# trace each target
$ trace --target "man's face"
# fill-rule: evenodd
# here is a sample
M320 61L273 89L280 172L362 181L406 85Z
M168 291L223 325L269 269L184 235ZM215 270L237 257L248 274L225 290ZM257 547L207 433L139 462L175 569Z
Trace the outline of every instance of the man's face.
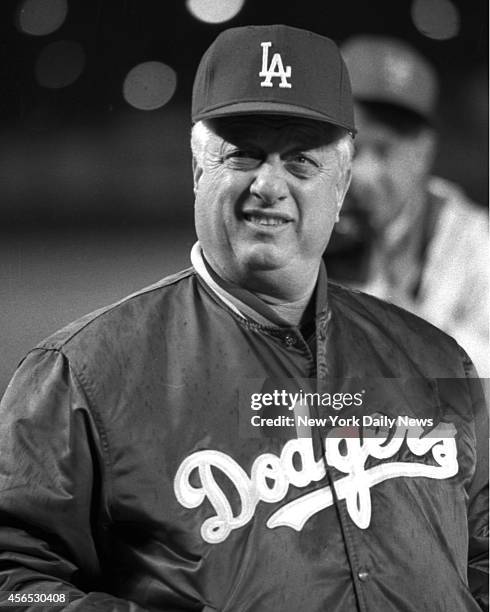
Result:
M352 184L349 194L349 207L353 204L366 212L374 231L379 233L388 228L395 220L406 217L408 222L418 211L417 204L421 199L432 160L433 147L434 143L432 133L428 130L424 130L415 135L401 135L385 124L371 117L362 106L356 105L356 125L358 132L356 137Z
M329 238L349 182L349 172L342 171L336 143L339 133L317 122L293 118L261 117L256 116L221 119L212 122L212 132L207 139L202 160L195 162L194 178L196 195L195 214L197 236L210 264L226 279L246 287L253 275L284 273L290 278L292 274L316 274L321 257Z

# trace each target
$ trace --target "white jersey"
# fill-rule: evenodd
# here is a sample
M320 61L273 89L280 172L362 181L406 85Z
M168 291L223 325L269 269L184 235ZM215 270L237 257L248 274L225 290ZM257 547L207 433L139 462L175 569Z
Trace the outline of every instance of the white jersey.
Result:
M468 353L474 362L481 377L490 377L489 340L489 282L488 275L489 263L488 216L485 211L469 201L457 186L441 178L431 177L428 186L428 204L438 208L428 237L426 251L420 269L417 273L419 286L415 297L392 286L389 275L380 270L359 288L378 297L388 300L422 317L454 337Z

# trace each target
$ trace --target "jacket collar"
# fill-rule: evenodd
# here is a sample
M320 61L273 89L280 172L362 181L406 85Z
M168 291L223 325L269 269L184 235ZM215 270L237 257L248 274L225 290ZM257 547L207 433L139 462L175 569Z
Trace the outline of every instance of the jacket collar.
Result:
M249 291L222 279L211 267L206 259L199 242L196 242L192 248L190 256L192 264L197 274L212 292L237 315L244 319L250 319L263 326L281 328L292 326L278 316L265 302ZM327 276L325 267L322 260L320 267L315 291L316 309L316 319L328 310L327 287Z

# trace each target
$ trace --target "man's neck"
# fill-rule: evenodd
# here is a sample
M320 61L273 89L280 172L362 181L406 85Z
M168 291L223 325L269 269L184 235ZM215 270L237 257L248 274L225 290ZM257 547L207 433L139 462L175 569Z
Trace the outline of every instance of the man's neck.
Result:
M317 283L320 261L314 270L304 270L303 273L291 272L287 273L275 271L269 271L258 273L251 273L240 282L230 277L204 254L205 260L217 276L230 285L247 291L259 299L290 325L298 326L311 317L311 313L315 309L309 305ZM280 273L280 280L277 279Z
M312 317L314 311L312 301L313 290L297 300L288 302L280 302L270 298L269 296L258 293L254 294L264 302L281 318L292 326L299 326L299 325Z
M371 249L368 282L364 289L399 304L407 304L420 273L420 259L426 231L427 203L425 193L415 195L410 204L414 206L408 213L400 215L388 229L373 242Z
M374 248L379 254L384 253L390 257L394 254L400 253L400 246L403 245L402 252L417 250L417 247L421 240L423 233L421 226L422 219L424 218L427 197L424 190L419 190L411 194L410 201L406 203L400 213L377 239L374 244Z

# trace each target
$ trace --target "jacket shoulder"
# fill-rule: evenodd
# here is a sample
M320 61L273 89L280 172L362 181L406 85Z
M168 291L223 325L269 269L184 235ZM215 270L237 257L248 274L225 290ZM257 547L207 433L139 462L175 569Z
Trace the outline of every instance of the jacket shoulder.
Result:
M360 291L329 282L329 292L331 308L335 316L347 319L349 323L361 328L373 338L389 339L390 343L400 346L400 350L413 350L423 357L423 361L433 359L435 355L446 355L448 361L456 359L460 364L463 352L455 340L447 334L427 321L412 313L389 302Z
M488 207L480 205L468 198L459 186L445 179L433 176L429 180L427 188L430 203L433 206L438 203L441 205L441 216L444 222L457 230L460 235L463 230L464 235L469 235L473 244L473 248L481 247L482 242L486 245L488 240L489 226Z
M119 327L131 319L135 320L139 317L143 317L163 303L174 290L191 284L195 276L195 270L191 267L166 277L149 286L143 288L113 303L91 312L65 326L42 341L36 348L58 350L63 350L71 344L76 343L80 336L96 334L106 329L112 330L115 325Z

